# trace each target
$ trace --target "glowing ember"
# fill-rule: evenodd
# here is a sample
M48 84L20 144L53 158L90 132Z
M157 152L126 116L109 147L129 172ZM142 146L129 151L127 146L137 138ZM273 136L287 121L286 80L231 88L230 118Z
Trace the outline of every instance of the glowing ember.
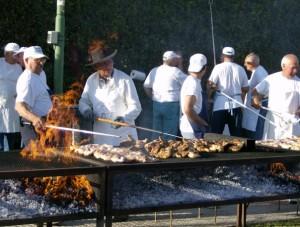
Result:
M46 199L57 204L63 205L68 204L77 200L78 206L82 207L87 206L93 197L93 191L91 186L87 180L85 176L57 176L59 177L54 177L32 178L33 179L28 178L24 179L22 183L23 187L28 191L32 193L40 195L45 195Z
M273 175L283 172L287 172L287 170L284 164L280 162L276 162L278 163L272 163L270 167L270 171Z
M60 176L58 177L48 177L28 179L29 178L23 179L23 186L29 190L36 194L43 195L50 201L57 203L65 204L76 200L79 206L86 206L93 197L93 190L89 182L85 176ZM36 140L32 140L21 152L21 156L32 159L37 159L45 161L50 161L54 158L58 158L65 162L71 162L68 154L70 154L70 147L73 142L73 137L72 132L63 131L51 128L46 128L46 130L37 132L38 136ZM72 128L78 127L79 123L78 119L76 116L76 108L74 108L78 103L83 88L82 83L77 82L71 85L71 90L68 90L63 96L53 96L52 99L53 106L46 119L46 125L51 125ZM56 155L62 152L65 155Z

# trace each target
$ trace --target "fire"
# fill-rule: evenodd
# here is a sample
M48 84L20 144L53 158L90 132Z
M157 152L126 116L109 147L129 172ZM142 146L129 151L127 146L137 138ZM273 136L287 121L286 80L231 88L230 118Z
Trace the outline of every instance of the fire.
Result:
M23 186L33 193L46 196L49 201L65 204L76 200L79 206L85 206L92 200L93 194L93 190L89 182L85 176L59 176L57 177L27 178L23 180ZM70 152L70 147L74 141L74 135L70 132L63 131L51 128L46 128L46 130L37 132L39 137L35 140L32 140L21 152L21 156L32 159L37 159L49 162L55 158L68 163L72 161L69 156ZM62 127L75 128L79 126L79 122L76 113L76 108L83 89L83 83L75 82L70 87L71 89L67 91L62 95L56 95L52 97L53 106L46 119L46 125L60 126ZM63 155L57 155L63 153Z
M270 172L273 174L277 174L283 172L287 172L287 170L284 164L280 162L276 162L278 163L272 163L270 167Z
M89 204L93 197L93 192L92 188L87 180L85 176L57 176L59 177L54 177L32 178L33 179L28 178L24 179L22 183L23 187L26 188L27 193L42 195L46 197L46 199L57 204L65 205L75 201L77 202L78 206L83 207Z

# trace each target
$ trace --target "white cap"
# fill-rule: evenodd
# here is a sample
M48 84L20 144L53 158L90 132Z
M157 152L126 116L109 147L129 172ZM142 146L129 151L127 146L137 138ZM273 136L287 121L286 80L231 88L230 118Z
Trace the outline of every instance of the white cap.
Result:
M4 52L15 52L19 50L19 45L16 43L10 43L6 44L4 48Z
M179 58L180 56L173 51L166 51L163 55L163 61L165 61L170 60L175 58Z
M222 51L222 52L224 55L233 56L235 55L235 51L234 48L230 47L224 47Z
M14 53L14 55L17 55L21 53L24 53L25 49L27 49L27 47L20 47L19 50Z
M30 57L35 58L33 59L44 58L48 58L43 52L41 47L39 46L33 46L29 47L24 50L24 54L23 58L26 59Z
M188 70L190 72L200 72L205 65L207 64L207 58L202 54L199 53L192 55L190 58Z

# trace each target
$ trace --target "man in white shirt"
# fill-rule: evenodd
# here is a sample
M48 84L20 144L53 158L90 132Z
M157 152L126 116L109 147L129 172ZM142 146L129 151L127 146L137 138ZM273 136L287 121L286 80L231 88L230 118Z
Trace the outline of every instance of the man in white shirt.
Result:
M202 54L197 54L191 55L190 59L190 63L188 68L189 76L185 80L182 86L181 90L180 101L181 109L183 114L180 121L180 130L183 137L187 139L202 138L205 132L205 129L208 125L206 121L201 117L199 115L201 111L203 99L202 94L201 79L204 75L206 71L207 58Z
M22 139L25 145L27 145L31 139L36 139L36 131L45 130L43 117L47 115L51 108L52 104L48 90L49 88L41 76L45 62L48 57L43 54L41 47L37 46L30 46L24 51L24 55L25 69L18 79L16 88L17 92L17 96L16 101L15 108L24 121L31 123L34 128L27 124L24 124L21 128Z
M114 67L113 57L117 54L117 50L112 51L99 40L95 40L90 44L89 53L90 61L88 65L93 67L96 71L96 72L90 75L86 82L79 104L80 113L87 119L93 121L94 117L111 119L115 121L126 122L132 125L135 125L135 120L141 112L141 106L135 86L132 80L128 75ZM103 122L95 121L93 127L93 131L121 136L120 138L94 135L94 143L101 144L109 144L115 146L119 146L122 141L128 139L128 135L131 135L134 139L138 139L137 131L135 128L127 127L117 127Z
M14 57L14 53L19 50L19 45L15 43L8 43L4 48L4 58L0 58L0 150L4 150L4 136L6 136L8 144L9 150L18 149L20 148L21 141L20 130L20 123L18 114L15 110L16 86L17 80L22 72L21 68Z
M245 57L244 65L247 70L251 72L251 75L249 81L249 90L246 96L245 101L245 105L257 113L264 116L266 115L266 110L263 109L257 110L251 106L252 95L251 94L256 85L260 83L261 81L265 79L268 74L264 67L260 65L260 59L258 55L254 53L250 53ZM262 137L263 133L264 119L247 109L245 108L243 111L243 121L242 119L243 136L253 139L260 140ZM267 106L268 101L266 97L262 101L262 106Z
M231 47L225 47L222 51L223 62L215 66L209 78L208 84L209 88L209 100L215 90L216 91L214 95L212 119L211 120L212 132L222 134L226 123L228 125L231 136L241 136L241 132L242 110L240 106L235 102L220 93L222 92L239 102L242 103L246 94L248 91L248 79L244 68L237 64L233 62L235 53L234 49Z
M166 51L163 55L163 63L162 65L151 70L144 83L144 89L148 97L150 97L153 101L153 129L161 131L170 134L177 135L179 123L180 106L179 102L180 94L180 90L184 80L186 79L186 75L178 68L179 62L180 64L181 57L173 51ZM169 139L173 139L172 137L164 135L163 138L167 140ZM153 134L153 139L157 138L159 134Z
M299 117L300 97L300 80L297 74L299 67L299 59L293 54L287 54L282 58L281 65L282 71L270 75L257 85L253 91L253 101L252 105L256 108L261 108L261 101L264 96L268 96L269 100L268 105L269 110L266 117L276 125L274 125L268 121L265 121L263 139L279 139L293 135L299 136L300 134L298 118Z

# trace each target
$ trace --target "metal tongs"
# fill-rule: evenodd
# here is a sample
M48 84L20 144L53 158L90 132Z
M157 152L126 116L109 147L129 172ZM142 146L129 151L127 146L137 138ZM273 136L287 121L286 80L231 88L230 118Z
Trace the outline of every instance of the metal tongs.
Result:
M292 124L298 124L300 122L300 118L296 119L295 116L295 115L285 112L282 112L276 111L267 107L261 106L261 108L270 112L271 112L275 115L280 118L282 122L283 122L287 125Z

